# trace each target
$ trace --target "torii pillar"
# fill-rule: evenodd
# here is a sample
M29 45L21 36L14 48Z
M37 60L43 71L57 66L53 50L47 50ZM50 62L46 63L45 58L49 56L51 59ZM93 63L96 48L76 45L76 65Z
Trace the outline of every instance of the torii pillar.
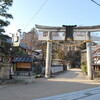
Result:
M52 57L51 59L52 52L51 54L52 48L52 43L48 40L51 40L51 33L52 32L48 31L48 35L47 44L47 48L46 57L46 61L45 74L45 78L50 78L50 73L51 75L50 71L51 73L51 61Z
M87 54L87 67L88 79L93 80L92 65L91 67L92 61L92 52L91 48L92 46L92 42L88 42L87 44L86 42ZM86 31L88 32L86 32L87 40L91 40L90 32Z

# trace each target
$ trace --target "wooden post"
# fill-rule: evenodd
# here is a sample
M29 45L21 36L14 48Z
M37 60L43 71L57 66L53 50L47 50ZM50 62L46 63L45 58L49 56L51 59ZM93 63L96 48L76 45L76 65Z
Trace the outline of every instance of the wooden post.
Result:
M45 78L50 78L51 66L51 52L52 46L51 48L52 44L50 41L47 41L47 48L46 57L46 61L45 74ZM51 34L49 30L48 35L48 39L46 40L51 40Z
M93 79L92 68L91 64L92 62L92 52L91 47L92 43L91 42L87 42L89 43L86 43L87 51L87 67L88 77L91 81ZM86 32L87 40L91 40L90 32Z

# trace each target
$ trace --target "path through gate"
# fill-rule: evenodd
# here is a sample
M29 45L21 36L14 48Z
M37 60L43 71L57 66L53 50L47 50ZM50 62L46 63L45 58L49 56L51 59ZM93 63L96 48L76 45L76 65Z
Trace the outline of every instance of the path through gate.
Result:
M51 52L52 54L51 50L52 51L51 49L52 45L52 41L53 41L57 40L55 41L65 40L65 36L66 28L64 27L56 27L48 26L36 25L36 28L39 29L40 33L39 36L39 40L43 40L47 41L47 49L46 60L45 75L46 78L49 78L50 76L51 60ZM74 27L73 30L73 39L75 40L79 40L84 41L86 42L87 54L87 65L88 77L89 79L93 79L92 68L91 66L92 62L92 41L100 41L100 37L91 37L91 32L96 32L100 31L100 25L96 25L98 26L88 26Z

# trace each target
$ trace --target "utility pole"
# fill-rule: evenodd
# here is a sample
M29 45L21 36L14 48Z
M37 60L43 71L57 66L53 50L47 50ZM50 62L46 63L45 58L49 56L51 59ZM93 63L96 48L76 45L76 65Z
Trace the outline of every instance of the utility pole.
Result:
M86 42L87 52L87 67L88 77L90 80L94 80L93 79L92 66L91 67L92 59L92 49L91 51L92 42L88 42L87 44ZM87 40L91 40L90 32L86 32Z
M51 55L52 47L52 43L48 40L51 40L51 32L49 31L48 33L47 46L46 58L46 62L45 73L45 78L50 78L51 66Z

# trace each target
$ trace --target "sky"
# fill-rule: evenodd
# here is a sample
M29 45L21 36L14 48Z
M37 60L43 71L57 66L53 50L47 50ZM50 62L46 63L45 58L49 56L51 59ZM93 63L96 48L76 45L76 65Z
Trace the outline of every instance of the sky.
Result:
M13 15L14 19L10 19L11 24L7 27L6 28L6 32L7 34L11 33L15 33L18 29L22 29L23 32L29 32L34 26L35 28L35 24L50 26L55 26L70 25L85 26L100 25L100 6L97 5L90 0L47 0L13 0L13 5L14 6L10 7L9 12L10 13ZM47 2L45 4L39 12L38 11L41 7L45 1ZM94 0L97 1L99 4L100 2L100 0Z

